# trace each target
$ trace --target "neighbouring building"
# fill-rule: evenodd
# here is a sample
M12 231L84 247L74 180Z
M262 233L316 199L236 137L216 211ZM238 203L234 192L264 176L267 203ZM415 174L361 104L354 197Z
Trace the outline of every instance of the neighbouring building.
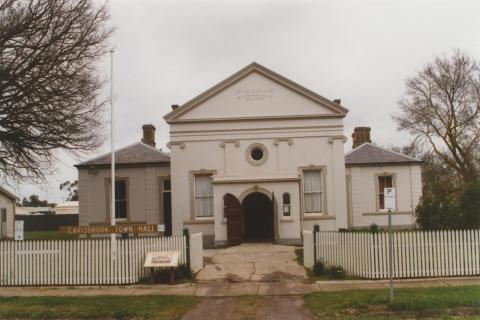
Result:
M399 226L411 226L413 222L412 213L421 194L420 161L381 148L371 143L369 128L358 127L354 134L354 150L345 156L344 144L347 140L343 131L343 120L349 111L337 100L329 100L256 63L253 63L181 106L173 105L171 112L164 117L170 128L169 155L155 148L155 128L151 125L143 125L143 141L116 151L116 215L120 223L162 223L176 235L186 226L193 232L203 232L205 244L225 245L266 239L285 244L301 244L301 232L318 224L321 230L334 230L369 226L372 222L380 226L385 225L385 213L382 207L383 196L380 190L383 185L397 187L398 208L393 221ZM109 222L110 155L107 154L76 165L79 171L80 225L104 224Z
M15 230L15 205L18 199L13 193L4 188L0 186L0 239L9 239L14 238Z
M388 214L385 208L383 189L387 187L392 187L396 189L396 209L392 214L392 223L396 228L405 227L412 227L414 223L414 211L422 194L421 161L405 155L382 148L371 143L370 136L370 127L358 127L353 134L353 150L346 154L345 159L346 171L349 227L360 228L372 225L384 226L388 225Z
M16 206L15 216L22 216L41 215L54 215L55 213L54 208L50 207L30 207Z
M77 201L64 201L66 202L59 203L52 209L55 211L55 215L78 215L79 213L79 202Z
M168 154L155 147L155 127L151 125L144 125L143 130L143 137L141 141L115 151L116 174L115 183L116 192L115 213L118 224L164 224L171 227L170 202L170 159ZM109 153L75 165L79 173L79 225L104 225L110 223L111 170L110 172L111 154ZM167 228L166 233L171 235L171 229Z

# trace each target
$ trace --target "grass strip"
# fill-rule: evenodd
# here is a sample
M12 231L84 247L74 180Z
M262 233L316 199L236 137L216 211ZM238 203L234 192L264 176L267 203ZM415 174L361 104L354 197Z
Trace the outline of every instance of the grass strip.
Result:
M13 319L180 319L186 312L197 304L201 300L195 297L179 296L96 296L94 297L5 297L0 298L0 318Z
M305 305L315 314L321 318L330 319L349 319L396 318L401 319L411 317L443 317L469 315L480 315L480 286L466 286L462 287L445 287L405 289L395 289L395 298L393 303L388 302L388 290L360 290L336 292L327 292L313 293L305 296Z

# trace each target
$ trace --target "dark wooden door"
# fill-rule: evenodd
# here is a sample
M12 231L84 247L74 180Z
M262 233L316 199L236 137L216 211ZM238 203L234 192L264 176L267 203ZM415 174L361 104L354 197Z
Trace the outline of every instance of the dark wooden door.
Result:
M224 208L225 216L227 220L227 239L229 245L236 245L241 244L242 240L241 216L240 211L240 204L237 198L230 194L224 194Z

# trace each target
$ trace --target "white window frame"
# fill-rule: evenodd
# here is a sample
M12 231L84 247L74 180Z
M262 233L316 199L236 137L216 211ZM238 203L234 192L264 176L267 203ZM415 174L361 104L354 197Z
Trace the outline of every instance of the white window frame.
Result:
M309 167L305 168L302 168L302 202L303 212L305 216L309 216L325 214L326 210L325 211L326 206L325 191L325 173L326 171L324 167ZM320 172L320 191L305 191L305 172ZM320 194L320 206L319 211L315 211L307 212L306 203L306 194Z
M211 181L212 179L213 174L211 173L194 173L193 176L193 214L195 219L198 220L209 220L213 219L214 215L213 191L213 185L210 181L211 187L211 194L206 196L197 196L196 191L196 185L197 177L204 176L209 176ZM211 211L210 215L204 216L198 216L197 213L197 199L208 199L210 198L211 199L210 204L211 202Z

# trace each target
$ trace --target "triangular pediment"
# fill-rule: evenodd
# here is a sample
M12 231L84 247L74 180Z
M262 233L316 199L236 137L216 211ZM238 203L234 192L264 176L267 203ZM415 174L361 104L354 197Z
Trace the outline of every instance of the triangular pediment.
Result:
M340 105L321 96L289 80L256 63L253 63L166 115L165 119L170 123L187 121L191 122L208 120L243 119L305 117L317 116L322 117L343 117L349 111Z

